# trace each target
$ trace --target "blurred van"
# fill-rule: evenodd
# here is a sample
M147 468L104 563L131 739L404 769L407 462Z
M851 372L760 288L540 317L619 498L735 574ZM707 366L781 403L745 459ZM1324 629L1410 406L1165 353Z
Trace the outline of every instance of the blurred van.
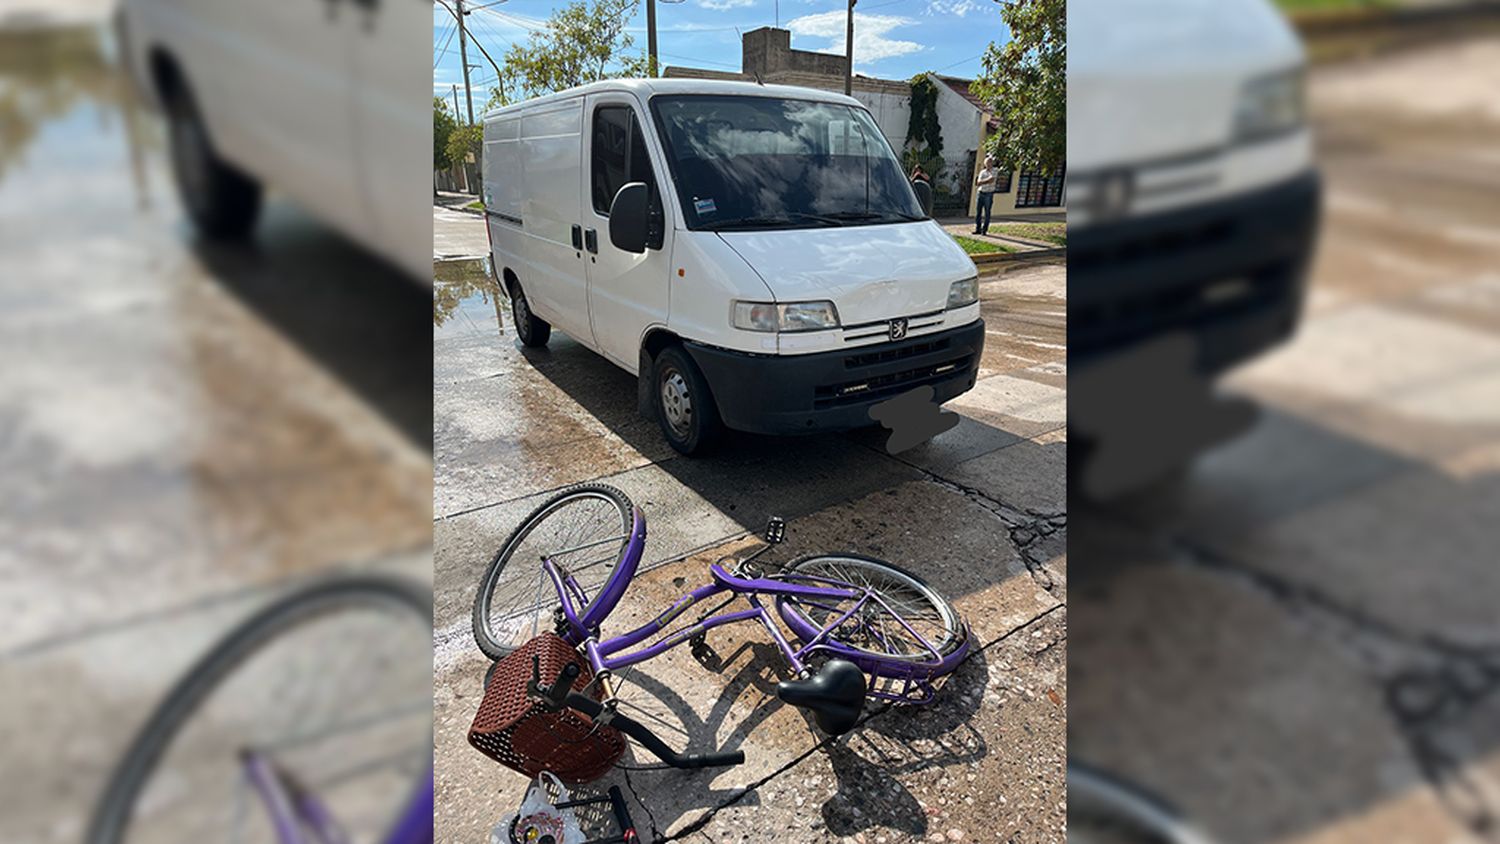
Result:
M637 377L639 409L656 417L669 444L685 454L706 448L723 427L778 435L871 426L871 408L914 389L930 387L939 404L973 388L984 342L975 265L931 217L930 187L908 182L894 153L863 106L850 97L807 89L724 81L657 79L600 82L493 111L484 120L483 191L494 266L510 297L519 339L529 347L546 345L553 326Z
M1077 364L1172 333L1185 333L1195 345L1198 373L1209 377L1289 337L1297 323L1319 219L1319 182L1304 105L1305 61L1302 45L1281 13L1267 0L1073 0L1068 6L1069 67L1068 74L1069 363Z
M256 223L265 189L281 191L328 225L417 278L431 282L431 180L426 166L431 140L428 52L431 28L430 5L407 0L317 0L291 3L232 0L122 0L118 21L124 61L144 98L162 109L168 125L171 163L181 198L196 229L212 239L245 236Z

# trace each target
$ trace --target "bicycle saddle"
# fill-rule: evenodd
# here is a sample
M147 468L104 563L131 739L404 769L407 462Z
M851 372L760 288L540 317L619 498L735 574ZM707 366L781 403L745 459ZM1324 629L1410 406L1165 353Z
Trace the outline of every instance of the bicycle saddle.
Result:
M862 711L866 690L866 678L860 668L853 663L842 659L833 659L824 665L817 674L807 679L781 682L777 689L778 697L787 703L812 711L819 728L831 735L841 735L853 729Z

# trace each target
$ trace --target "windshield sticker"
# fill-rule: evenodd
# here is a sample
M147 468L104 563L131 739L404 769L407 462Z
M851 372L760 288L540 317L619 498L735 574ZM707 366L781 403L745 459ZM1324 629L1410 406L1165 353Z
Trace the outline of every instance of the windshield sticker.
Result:
M700 215L716 213L716 202L711 198L707 199L700 199L695 201L695 210Z

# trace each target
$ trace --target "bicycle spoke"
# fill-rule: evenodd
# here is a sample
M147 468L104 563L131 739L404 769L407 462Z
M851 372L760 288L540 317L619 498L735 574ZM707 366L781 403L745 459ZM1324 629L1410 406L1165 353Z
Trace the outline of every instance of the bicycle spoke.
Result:
M839 631L830 631L830 640L879 656L904 659L931 660L934 648L941 648L959 634L956 617L908 578L877 563L850 557L812 558L786 575L789 580L799 580L821 586L852 588L871 599ZM814 627L825 629L863 597L848 598L788 599L789 605L796 608Z
M571 602L582 615L596 602L629 544L632 519L628 504L602 490L586 488L562 493L530 514L502 548L483 593L479 615L489 638L501 651L520 644L521 638L552 628L550 609L558 603L551 581L542 568L542 560L549 559L572 581L567 583Z

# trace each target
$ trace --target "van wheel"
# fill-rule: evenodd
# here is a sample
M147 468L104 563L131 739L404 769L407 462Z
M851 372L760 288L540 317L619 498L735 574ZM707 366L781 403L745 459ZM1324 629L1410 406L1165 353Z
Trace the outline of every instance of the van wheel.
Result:
M259 183L221 159L213 148L196 103L183 82L172 86L165 98L171 165L179 195L195 228L207 238L230 239L244 237L255 224L261 208L262 188Z
M518 283L510 286L513 318L515 323L517 334L523 345L533 348L544 347L549 341L551 328L550 324L534 315L531 311L523 290Z
M653 369L654 394L659 424L668 443L677 451L685 455L701 454L709 449L722 431L722 423L706 380L697 366L682 348L675 346L663 350L656 359Z

